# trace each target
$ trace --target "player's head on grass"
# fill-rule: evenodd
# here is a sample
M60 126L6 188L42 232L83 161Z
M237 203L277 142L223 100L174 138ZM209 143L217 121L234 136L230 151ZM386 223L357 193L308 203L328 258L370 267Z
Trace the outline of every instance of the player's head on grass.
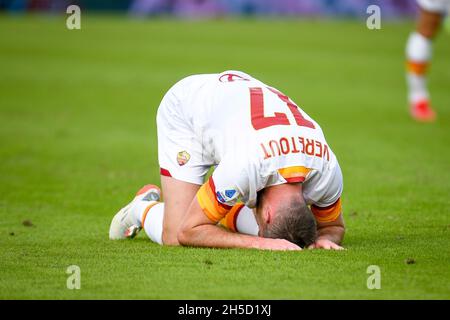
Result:
M307 205L302 195L301 188L301 184L280 184L282 185L271 186L260 191L258 195L258 202L256 210L256 217L260 230L259 235L264 237L285 239L294 243L302 247L306 247L315 242L317 234L316 222L312 212Z

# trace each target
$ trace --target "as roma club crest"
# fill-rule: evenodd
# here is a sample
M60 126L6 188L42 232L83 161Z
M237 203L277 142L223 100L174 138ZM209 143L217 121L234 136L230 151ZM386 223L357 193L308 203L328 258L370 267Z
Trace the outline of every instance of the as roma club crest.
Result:
M191 156L190 155L187 151L182 151L177 154L177 161L180 166L182 166L186 164L190 159Z

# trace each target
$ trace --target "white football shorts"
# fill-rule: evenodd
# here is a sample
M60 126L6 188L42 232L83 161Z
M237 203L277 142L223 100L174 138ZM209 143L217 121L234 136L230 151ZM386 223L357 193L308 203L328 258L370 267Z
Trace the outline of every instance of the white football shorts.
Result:
M185 118L182 106L184 99L186 82L191 79L185 78L170 88L163 98L158 109L157 116L158 156L161 175L173 177L178 180L200 185L204 184L204 179L210 167L214 165L214 161L205 154L204 149L193 129L189 126L189 122Z
M423 9L427 11L439 13L443 13L444 14L448 12L450 8L450 0L417 0L418 5Z

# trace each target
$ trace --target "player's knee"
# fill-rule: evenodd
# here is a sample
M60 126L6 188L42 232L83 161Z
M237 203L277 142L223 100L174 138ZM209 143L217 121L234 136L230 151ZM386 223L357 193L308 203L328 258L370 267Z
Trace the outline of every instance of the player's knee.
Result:
M184 232L182 231L184 230L179 230L177 234L177 240L180 245L184 245L186 242L186 236Z
M164 229L162 235L162 241L164 245L175 246L179 246L180 244L178 237L176 232L171 232L168 230Z
M186 229L180 228L177 233L177 240L180 245L188 245L189 243L189 237Z
M419 28L418 31L420 34L428 39L433 40L439 31L440 27L440 24L434 24L428 26Z
M433 39L439 31L441 27L443 14L438 13L426 12L422 12L421 18L417 27L417 31L425 37L429 39Z

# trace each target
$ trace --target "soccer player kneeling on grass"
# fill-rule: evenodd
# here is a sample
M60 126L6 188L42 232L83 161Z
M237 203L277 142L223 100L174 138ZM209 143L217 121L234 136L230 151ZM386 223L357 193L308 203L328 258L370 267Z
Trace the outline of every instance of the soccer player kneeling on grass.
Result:
M164 96L157 112L158 152L164 203L160 202L161 190L153 185L144 186L130 203L118 212L112 220L109 235L111 239L133 238L142 227L151 239L159 244L225 248L251 248L275 250L298 250L305 248L343 249L340 245L345 231L341 210L342 174L337 159L326 141L320 126L283 93L242 72L236 71L227 71L220 74L193 75L179 81ZM205 183L205 177L212 166L216 169Z

